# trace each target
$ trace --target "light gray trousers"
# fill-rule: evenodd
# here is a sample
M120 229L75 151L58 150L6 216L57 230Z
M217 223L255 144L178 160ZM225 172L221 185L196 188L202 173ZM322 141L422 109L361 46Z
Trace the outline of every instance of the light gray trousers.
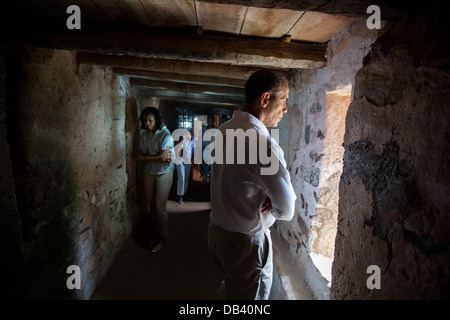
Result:
M178 196L182 196L186 194L188 187L191 168L191 164L186 164L182 162L178 165L176 165L178 179L177 177L177 194Z
M269 228L254 235L249 235L227 231L211 223L208 230L208 244L210 253L212 258L214 275L214 298L219 299L246 300L267 300L269 296L272 283L273 273L273 264L272 243ZM220 293L224 288L225 292Z

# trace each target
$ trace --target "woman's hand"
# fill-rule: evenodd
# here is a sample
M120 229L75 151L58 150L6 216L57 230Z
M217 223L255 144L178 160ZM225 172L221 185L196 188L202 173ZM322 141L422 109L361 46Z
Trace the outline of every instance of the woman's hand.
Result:
M138 161L149 162L160 162L158 163L173 161L172 157L170 153L170 147L167 147L166 150L161 151L159 155L151 156L146 155L143 150L139 149L138 153L137 158Z

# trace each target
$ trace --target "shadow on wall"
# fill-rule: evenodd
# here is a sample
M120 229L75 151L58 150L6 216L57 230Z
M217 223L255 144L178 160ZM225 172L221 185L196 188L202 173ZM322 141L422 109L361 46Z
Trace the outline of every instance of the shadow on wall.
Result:
M138 226L140 218L140 214L143 208L141 202L144 196L142 174L141 166L136 157L139 148L140 130L140 125L137 101L132 92L132 95L127 95L125 103L125 115L126 119L125 123L126 149L127 154L126 159L127 185L126 191L127 207L127 211L131 221L131 233L133 234ZM129 86L128 81L124 80L126 86ZM127 90L129 93L131 90Z
M19 108L20 82L23 74L19 71L22 55L12 56L7 55L6 59L7 71L7 112L8 142L10 147L12 167L18 211L20 218L21 229L8 228L10 240L1 244L11 246L11 239L17 239L15 259L7 267L9 272L5 274L11 287L8 291L12 298L23 298L27 299L40 298L59 298L66 299L75 298L76 292L67 290L66 283L67 276L66 271L67 266L75 263L76 259L75 248L79 237L77 228L78 224L70 213L75 210L74 203L79 188L76 183L73 174L73 162L68 158L63 146L57 144L49 145L40 145L31 150L29 155L25 154L25 140L22 132L27 129L21 127L20 120L24 116Z
M2 263L8 277L8 291L13 298L44 299L83 299L89 296L99 280L104 276L115 256L129 235L130 227L126 204L126 173L124 96L119 88L119 83L109 68L76 66L76 52L26 47L14 52L4 53L6 70L7 114L7 133L2 136L10 150L11 172L6 174L14 178L14 186L9 186L8 192L15 196L17 209L6 221L6 240L1 244L9 247L1 251L12 252L7 266ZM81 273L81 290L71 290L65 285L69 276L66 269L71 265L79 265Z
M17 198L18 202L23 201L28 207L21 206L22 233L20 257L11 268L10 276L14 279L12 297L27 299L50 299L54 298L63 299L77 298L77 292L67 290L66 283L67 276L66 271L67 266L75 264L77 259L76 252L76 246L79 240L78 223L72 214L76 209L75 200L79 189L73 177L73 164L71 160L64 157L63 148L44 146L31 152L32 156L43 160L36 163L32 160L28 162L26 168L19 167L17 163L12 164L16 178L15 183L28 192L27 198ZM25 177L24 181L17 177Z
M73 177L73 165L70 160L61 157L62 149L54 147L50 149L46 148L32 153L41 156L45 160L36 165L31 164L31 169L27 172L33 177L33 181L39 181L40 185L32 184L29 189L31 201L34 206L30 208L31 218L30 225L24 227L28 227L31 234L29 239L24 239L22 246L23 255L20 267L16 269L18 282L15 287L17 297L28 298L50 299L54 298L63 299L77 298L79 292L68 290L66 286L67 275L66 270L69 265L77 264L77 244L79 240L78 223L75 219L73 213L76 209L75 200L79 189Z

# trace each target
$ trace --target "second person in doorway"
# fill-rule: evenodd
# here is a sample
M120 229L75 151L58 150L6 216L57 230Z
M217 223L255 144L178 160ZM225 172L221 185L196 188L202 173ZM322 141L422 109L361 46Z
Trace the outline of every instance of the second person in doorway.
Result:
M187 192L188 188L192 162L192 156L194 151L195 143L195 139L190 130L191 138L182 136L177 144L181 142L181 148L179 148L179 153L177 156L178 161L176 162L177 174L177 204L184 204L183 197L185 197L185 200L193 200L189 197L186 197Z
M159 110L153 107L147 107L142 112L140 116L141 129L145 130L141 135L138 153L138 161L144 162L144 177L145 201L146 211L151 212L155 207L159 229L159 233L156 240L150 244L154 245L151 252L155 253L159 252L165 247L168 230L168 218L166 206L173 179L173 173L175 166L171 160L174 150L174 141L170 132L166 127L162 120Z

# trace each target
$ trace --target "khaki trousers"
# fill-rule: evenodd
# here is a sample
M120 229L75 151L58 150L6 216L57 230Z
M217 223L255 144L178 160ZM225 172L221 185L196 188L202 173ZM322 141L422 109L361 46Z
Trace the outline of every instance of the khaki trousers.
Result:
M152 174L144 173L144 189L146 198L145 203L146 208L150 213L155 207L158 220L159 230L159 237L166 237L168 232L168 217L166 209L166 206L173 179L173 170L164 174Z
M273 271L273 259L271 238L269 228L254 235L249 235L227 231L211 223L208 230L208 244L213 263L215 296L216 299L248 300L267 300L269 296L272 283ZM225 297L221 296L220 291L224 285L225 292Z

